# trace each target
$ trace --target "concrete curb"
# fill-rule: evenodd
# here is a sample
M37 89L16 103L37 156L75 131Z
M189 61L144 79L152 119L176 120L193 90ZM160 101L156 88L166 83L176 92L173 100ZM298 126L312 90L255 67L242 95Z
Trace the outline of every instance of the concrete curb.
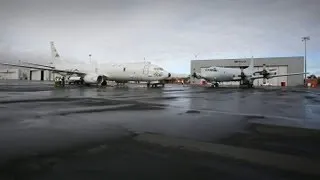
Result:
M210 143L202 142L179 138L173 138L160 135L148 134L137 135L134 139L137 141L151 143L161 145L167 147L182 147L187 150L195 151L200 152L205 152L224 157L247 161L248 162L257 164L265 166L270 166L274 168L278 168L283 170L299 172L300 173L314 175L320 175L320 162L305 158L291 155L282 154L271 152L259 150L237 147L219 144L214 144Z

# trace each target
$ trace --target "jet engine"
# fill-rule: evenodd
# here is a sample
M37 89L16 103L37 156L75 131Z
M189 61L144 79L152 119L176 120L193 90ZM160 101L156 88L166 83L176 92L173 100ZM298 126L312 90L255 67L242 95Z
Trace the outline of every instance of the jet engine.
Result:
M102 85L102 86L106 84L107 76L103 75L95 74L96 73L92 74L89 74L85 75L83 79L85 84L93 84Z

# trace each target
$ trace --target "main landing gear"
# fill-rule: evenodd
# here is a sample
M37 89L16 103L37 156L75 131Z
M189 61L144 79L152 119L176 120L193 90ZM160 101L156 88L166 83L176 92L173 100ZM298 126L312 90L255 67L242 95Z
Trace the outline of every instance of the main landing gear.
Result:
M126 83L121 82L117 82L116 87L126 87Z
M211 87L219 87L219 83L217 82L213 83L212 82Z
M147 87L150 88L150 86L153 88L157 88L159 84L160 85L162 86L160 87L164 87L166 85L163 83L157 83L153 84L147 83Z
M240 88L253 88L253 83L249 81L240 81Z

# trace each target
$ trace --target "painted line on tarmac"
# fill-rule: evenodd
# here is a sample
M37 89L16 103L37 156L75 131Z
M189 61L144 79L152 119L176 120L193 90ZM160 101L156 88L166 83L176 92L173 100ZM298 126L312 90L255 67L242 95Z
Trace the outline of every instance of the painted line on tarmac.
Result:
M185 139L179 138L174 138L160 135L148 134L141 134L134 138L136 141L149 143L156 144L166 147L181 148L192 151L199 152L205 152L224 157L247 161L248 162L265 166L270 166L273 168L277 168L282 170L293 171L306 174L316 175L320 175L320 162L314 160L296 156L277 153L265 151L246 148L232 146L220 144L216 144Z

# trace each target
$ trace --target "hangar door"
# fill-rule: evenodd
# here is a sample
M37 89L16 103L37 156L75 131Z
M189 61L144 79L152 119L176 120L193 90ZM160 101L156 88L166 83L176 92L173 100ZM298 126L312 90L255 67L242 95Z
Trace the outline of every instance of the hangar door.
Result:
M36 70L31 70L30 73L30 80L42 80L40 79L44 76L41 75L43 75L42 71Z
M288 79L287 76L282 76L284 77L277 77L269 79L268 79L265 81L273 86L281 86L281 82L285 82L286 85L288 85L287 80ZM276 70L272 72L276 72L276 74L287 74L288 70L287 71L288 67L286 66L270 66L265 69L276 69ZM257 86L261 86L263 83L263 79L258 79L254 81L254 85ZM258 71L262 71L263 69L263 67L255 67L255 70Z

